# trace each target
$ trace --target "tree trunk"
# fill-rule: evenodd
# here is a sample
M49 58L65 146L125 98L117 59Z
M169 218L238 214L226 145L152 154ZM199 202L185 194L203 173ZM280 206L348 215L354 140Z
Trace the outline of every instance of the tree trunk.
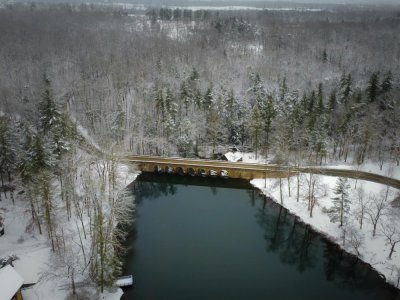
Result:
M391 248L390 253L388 258L391 259L391 257L394 251L395 246L397 243L398 242L394 242L391 246Z
M340 227L344 226L343 225L343 218L344 204L343 193L341 197L341 201L340 216Z
M373 237L375 237L376 232L377 222L373 222Z
M300 174L298 171L297 176L297 202L299 202L300 196L299 192L300 190Z
M73 295L76 295L76 289L74 279L74 268L72 268L71 279L72 287L72 291Z

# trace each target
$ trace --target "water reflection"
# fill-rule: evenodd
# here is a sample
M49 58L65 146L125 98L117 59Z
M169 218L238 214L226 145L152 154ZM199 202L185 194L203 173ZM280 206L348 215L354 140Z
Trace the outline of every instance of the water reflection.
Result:
M327 293L325 299L379 299L400 299L395 289L388 285L366 264L340 250L337 246L327 241L275 202L261 195L245 181L198 177L142 174L131 187L138 205L137 222L132 230L128 243L133 247L127 258L125 274L134 274L138 276L137 286L129 293L129 298L142 299L209 299L225 289L232 290L229 298L220 297L219 299L259 299L268 297L272 299L314 299L313 293ZM282 291L278 284L283 280L288 285L293 286L293 291ZM181 278L185 285L186 294L182 292L182 283L173 278ZM215 279L215 284L210 283L210 276ZM197 291L197 298L191 292ZM195 186L207 186L200 189Z
M264 197L262 208L257 210L256 218L257 222L264 230L264 238L266 242L266 250L269 251L279 253L280 260L284 263L295 267L298 271L302 272L309 268L314 267L318 259L315 240L317 236L315 232L309 227L299 223L296 217L288 213L288 211L281 206L276 204L269 199Z
M326 280L332 282L338 286L352 291L357 290L368 290L374 294L379 295L378 290L385 295L378 299L400 299L400 293L393 287L381 280L380 276L377 272L373 271L369 265L363 262L358 258L348 254L339 247L319 235L309 226L298 221L298 218L292 215L285 209L267 197L262 196L263 206L257 210L256 218L258 223L264 230L264 238L266 242L266 251L279 253L280 262L295 267L300 273L318 266L318 259L322 258L324 273ZM322 245L322 255L318 254Z

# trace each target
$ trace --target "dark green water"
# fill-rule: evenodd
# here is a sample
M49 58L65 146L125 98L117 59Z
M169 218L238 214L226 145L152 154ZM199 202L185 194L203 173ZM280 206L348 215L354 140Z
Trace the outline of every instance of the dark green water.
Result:
M278 205L262 196L246 181L142 174L131 187L137 202L136 221L128 240L131 249L127 256L124 273L134 275L134 287L126 290L126 299L308 299L400 299L400 295L366 265L340 251L336 247L302 224Z

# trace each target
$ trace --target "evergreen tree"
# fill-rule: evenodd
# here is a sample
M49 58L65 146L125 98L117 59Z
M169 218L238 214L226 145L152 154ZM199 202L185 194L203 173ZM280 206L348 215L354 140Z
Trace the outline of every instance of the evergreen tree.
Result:
M125 130L126 114L123 109L121 104L119 103L117 104L117 108L116 110L112 116L112 120L111 127L110 129L113 136L117 141L118 143L123 140L123 139L125 135ZM66 135L70 136L71 135L70 130L72 130L68 121L68 116L65 112L61 118L60 131L63 132L59 135L62 137L62 136L66 137ZM61 138L61 142L67 143L67 147L68 145L68 141L64 140L64 142ZM60 146L64 147L64 145Z
M393 76L391 71L390 70L384 74L383 80L380 88L380 92L383 94L387 93L388 92L392 89L393 83Z
M206 132L208 140L211 142L212 146L212 152L214 156L216 146L220 143L222 143L225 139L225 135L226 135L222 121L222 119L219 112L220 111L217 107L213 106L209 109L209 111L207 115L207 127Z
M251 123L250 128L251 126L251 132L252 144L255 150L255 156L257 160L258 154L258 150L261 144L261 137L263 126L262 117L260 109L257 103L256 103L253 108L251 118Z
M368 83L367 92L369 103L373 103L376 101L379 91L379 74L378 72L374 72L371 76L369 81Z
M341 103L346 104L344 105L348 104L348 102L352 92L352 86L353 82L352 77L350 73L346 76L346 75L344 72L340 80L340 90L339 88L340 99Z
M204 110L207 110L211 108L213 101L213 94L212 87L208 87L204 95L203 99L203 106Z
M273 98L270 94L265 104L264 105L261 116L262 116L263 122L263 127L265 134L265 145L268 147L272 126L272 122L276 115L276 111L274 107Z
M169 113L171 113L172 108L174 100L174 97L169 87L168 87L166 91L165 97L164 99L165 111Z
M324 103L323 87L322 83L319 83L318 88L318 92L317 96L318 102L317 107L317 111L319 115L323 114L325 110Z
M354 103L359 104L363 102L363 97L362 93L360 89L356 89L358 90L354 93Z
M307 102L308 100L307 111L308 115L310 115L314 113L317 99L316 98L315 90L312 90L311 95L308 97Z
M48 147L44 140L41 136L37 134L33 138L31 147L29 153L32 165L32 171L34 171L49 170L52 165L52 156L50 151L51 147Z
M173 11L173 19L176 20L180 20L182 16L182 12L181 9L177 8Z
M392 90L393 80L393 76L390 70L384 74L384 75L382 83L380 87L380 94L382 95L380 100L379 102L379 106L381 110L391 109L395 106L392 97L390 97L390 93L388 96L388 93Z
M59 122L60 114L56 107L56 104L53 97L53 93L51 87L51 82L46 76L44 79L44 88L41 100L39 104L40 123L40 127L45 135L50 130L52 126L56 125L57 122Z
M279 99L281 103L284 103L285 101L286 95L288 91L288 87L286 83L286 77L284 77L281 84L279 88Z
M348 179L343 177L339 177L336 183L336 186L334 192L335 196L336 197L332 198L334 206L328 211L331 221L332 222L340 221L340 227L342 227L345 219L350 209L350 203L349 194L350 184L348 183Z
M258 102L258 105L262 105L266 97L266 92L263 85L260 75L258 73L254 74L251 74L250 78L252 85L250 90L251 94L250 104L254 106L254 102Z
M307 115L308 121L307 126L307 130L308 128L309 132L313 132L317 121L317 115L316 110L315 108L317 99L316 98L315 92L313 89L309 98L308 96Z
M195 81L199 79L199 73L196 68L193 68L189 78L191 81Z
M160 113L163 121L165 117L165 106L163 92L156 84L153 89L153 97L156 105L157 115L160 115Z
M188 87L186 83L186 81L182 81L181 85L180 86L180 92L179 97L180 95L180 99L183 103L185 108L186 116L188 113L188 111L190 103L190 99L189 94Z
M196 106L200 109L201 109L203 101L203 96L202 98L201 92L197 87L194 91L193 96L194 102Z
M10 121L8 118L1 116L0 119L0 173L2 181L2 184L4 184L3 179L3 175L7 175L10 182L12 181L12 174L16 168L17 164L17 147L16 149L17 142L10 125Z
M227 127L229 134L229 138L228 140L234 142L232 143L236 143L238 138L239 133L238 124L238 112L239 106L233 90L231 89L228 94L225 102L226 120Z
M322 55L322 59L323 63L326 63L328 60L328 55L326 49L324 49Z
M332 90L329 98L329 109L330 111L334 111L335 110L337 105L336 90Z

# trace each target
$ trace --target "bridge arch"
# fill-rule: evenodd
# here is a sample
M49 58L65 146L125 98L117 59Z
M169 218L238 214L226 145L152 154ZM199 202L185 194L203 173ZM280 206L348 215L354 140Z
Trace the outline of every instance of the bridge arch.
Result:
M202 168L199 168L198 171L198 175L204 177L206 177L208 175L206 170Z
M186 173L191 176L195 176L196 174L195 169L194 169L190 167L191 168L187 168Z
M175 173L180 175L184 175L185 173L182 167L176 167L175 169Z
M154 168L154 172L157 173L163 173L164 169L163 171L163 168L158 165L155 165Z

